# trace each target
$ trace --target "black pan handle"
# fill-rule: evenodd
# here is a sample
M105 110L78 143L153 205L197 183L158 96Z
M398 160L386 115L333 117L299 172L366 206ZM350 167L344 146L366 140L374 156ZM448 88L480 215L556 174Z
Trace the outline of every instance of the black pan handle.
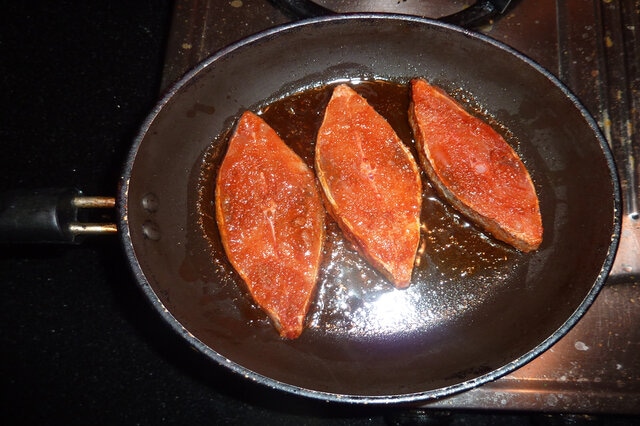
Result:
M439 18L440 21L466 28L476 28L487 24L489 20L501 14L503 14L511 2L511 0L479 0L471 6L451 15Z
M490 19L505 12L512 0L479 0L470 6L454 14L439 18L440 21L467 28L476 28L488 23ZM335 12L316 3L310 0L271 0L275 3L298 19L305 19L315 17L333 15Z
M271 1L288 12L298 19L304 19L323 16L333 15L335 12L309 0L273 0Z
M82 236L97 234L109 234L117 232L116 224L106 223L84 223L78 220L78 213L80 209L115 208L115 199L107 197L84 197L78 189L65 189L44 189L29 191L24 190L8 192L0 196L0 243L79 243Z

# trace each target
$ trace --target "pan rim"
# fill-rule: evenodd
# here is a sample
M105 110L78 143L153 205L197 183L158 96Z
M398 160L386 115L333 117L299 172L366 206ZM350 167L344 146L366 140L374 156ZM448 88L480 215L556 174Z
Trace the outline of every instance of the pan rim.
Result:
M167 90L142 124L132 146L124 166L117 198L119 227L123 246L137 283L154 309L173 330L208 359L252 381L276 390L323 401L362 404L399 404L433 400L471 389L499 378L521 367L547 350L571 329L587 311L603 286L612 267L618 244L621 230L621 195L619 179L611 150L595 120L574 94L556 76L522 53L488 36L432 19L404 15L380 13L355 13L346 15L336 15L314 18L273 27L236 42L215 53L190 70ZM606 162L614 189L613 200L613 230L609 247L602 268L586 296L565 322L551 335L527 353L490 372L460 383L432 390L402 394L384 395L351 395L309 389L276 380L253 371L221 355L189 332L171 313L164 305L144 273L133 244L128 216L130 179L138 152L153 122L175 94L213 63L239 49L244 48L266 38L274 37L281 33L307 27L355 20L400 21L422 25L428 25L455 32L491 45L512 55L548 79L578 110L598 141Z

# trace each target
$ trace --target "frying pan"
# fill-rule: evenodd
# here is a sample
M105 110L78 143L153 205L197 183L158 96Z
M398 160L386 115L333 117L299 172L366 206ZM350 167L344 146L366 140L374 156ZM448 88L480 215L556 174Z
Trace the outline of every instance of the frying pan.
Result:
M206 357L251 380L282 391L328 401L360 403L395 403L428 400L466 390L511 372L546 350L575 324L593 301L611 269L620 230L620 199L618 182L610 151L591 116L556 78L521 54L489 38L440 22L401 15L356 14L311 19L268 30L224 49L199 65L169 90L144 123L125 166L117 201L118 225L125 250L140 287L164 321ZM281 340L264 314L253 304L223 254L212 220L212 205L203 192L225 150L224 136L244 109L259 111L276 100L300 91L338 81L381 79L403 84L418 75L467 100L502 126L529 169L539 194L545 234L541 249L526 256L487 240L481 243L501 254L486 264L491 267L464 269L464 265L480 265L475 256L460 254L455 269L424 256L423 262L431 266L416 274L409 290L395 290L359 261L356 255L339 270L323 276L309 316L309 326L298 340ZM366 276L357 285L340 276Z

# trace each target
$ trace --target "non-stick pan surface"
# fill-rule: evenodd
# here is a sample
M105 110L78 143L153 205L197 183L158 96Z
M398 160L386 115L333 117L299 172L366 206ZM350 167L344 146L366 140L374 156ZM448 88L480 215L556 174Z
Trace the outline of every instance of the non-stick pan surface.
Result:
M142 289L165 320L204 355L250 379L281 390L327 400L357 402L405 402L439 397L476 386L516 369L546 349L568 331L590 305L605 280L615 252L619 230L619 196L615 170L607 146L587 112L555 78L524 57L491 39L440 23L417 18L377 15L355 15L317 19L275 28L227 48L204 62L169 91L143 126L127 164L120 193L121 225L124 242ZM306 330L298 340L282 340L262 312L254 306L220 249L215 233L202 231L212 221L212 206L202 205L202 174L215 173L215 163L224 155L225 141L217 136L229 130L242 110L256 110L288 94L338 80L381 79L404 83L419 75L453 93L462 94L505 129L529 169L540 198L545 234L540 250L526 255L485 242L505 254L491 260L491 268L465 268L464 248L454 269L422 257L432 265L417 272L409 290L396 290L356 259L323 276ZM479 255L468 256L469 265L479 265ZM348 277L365 277L355 285ZM464 241L456 241L453 247L464 247Z

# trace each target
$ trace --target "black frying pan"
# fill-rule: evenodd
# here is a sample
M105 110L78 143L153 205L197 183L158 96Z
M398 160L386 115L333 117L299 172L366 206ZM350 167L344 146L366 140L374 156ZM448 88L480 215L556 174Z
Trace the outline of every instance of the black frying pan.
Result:
M277 389L324 400L375 403L408 402L441 397L485 383L520 367L551 346L575 324L595 298L611 267L619 236L620 204L618 183L611 155L591 116L556 78L518 53L486 37L441 23L417 18L380 15L353 15L321 18L272 29L227 48L201 64L170 90L144 123L124 170L118 199L119 227L125 248L141 288L163 319L203 355L252 380ZM210 182L225 148L224 135L244 109L258 111L271 102L301 90L341 80L382 79L402 84L419 75L470 102L502 126L529 168L540 197L546 237L540 250L526 256L487 240L482 243L493 249L489 268L464 269L465 262L481 266L475 256L458 255L455 269L434 261L427 253L421 261L432 266L418 270L409 290L395 290L354 257L344 268L366 279L353 281L325 273L309 317L309 327L297 341L282 340L262 312L253 304L220 249L204 184ZM462 240L452 246L465 247Z
M273 29L226 48L197 67L168 92L142 128L126 167L119 199L121 230L127 253L143 290L165 320L204 355L250 379L281 390L327 400L357 402L401 402L439 397L473 387L512 371L537 356L569 330L591 304L607 275L615 252L619 229L619 196L616 175L609 151L594 121L566 88L547 72L514 51L490 39L446 24L416 18L374 15L321 18ZM316 302L310 313L310 327L295 341L282 340L259 309L253 305L223 255L214 233L206 233L207 204L198 208L203 173L216 173L210 162L219 161L224 152L224 138L215 138L229 130L243 109L257 111L274 100L309 87L340 80L381 79L402 83L420 75L452 92L466 94L511 133L539 191L546 237L540 250L528 256L514 255L492 270L463 276L446 272L417 274L409 291L396 291L381 280L369 279L364 287L336 278L323 279Z

